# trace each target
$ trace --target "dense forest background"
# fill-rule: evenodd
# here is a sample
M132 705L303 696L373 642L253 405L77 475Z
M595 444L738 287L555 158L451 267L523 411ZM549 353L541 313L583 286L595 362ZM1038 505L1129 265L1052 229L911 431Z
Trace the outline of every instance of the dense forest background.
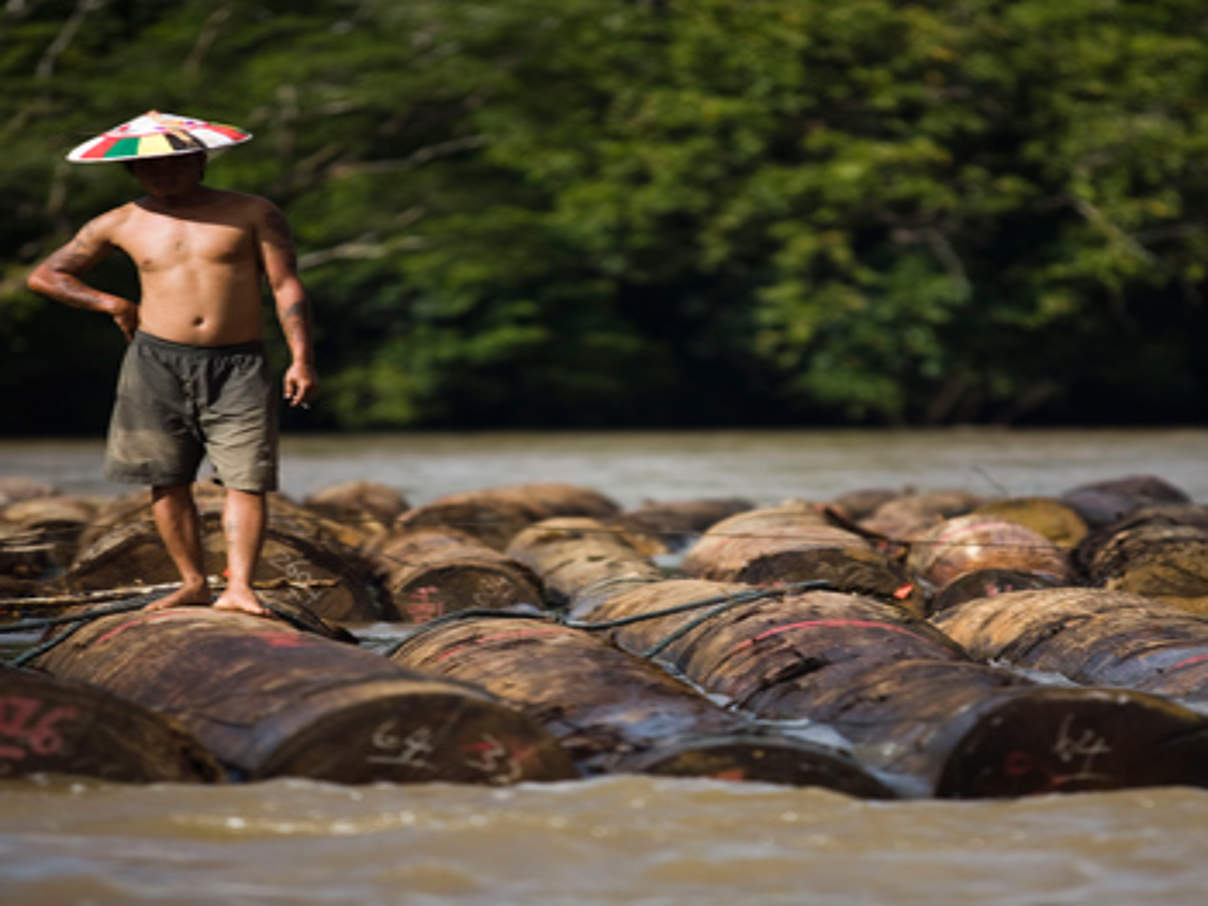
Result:
M0 433L96 432L105 424L123 338L108 319L40 300L23 287L29 268L92 216L137 194L124 167L67 165L62 155L89 136L151 108L237 124L256 133L255 141L211 158L209 184L270 196L291 218L317 319L322 401L287 427L335 430L409 427L1200 422L1208 384L1208 223L1208 16L1191 0L244 0L4 0L0 20L0 332ZM93 272L98 286L137 296L131 264L116 257ZM269 328L278 364L285 349Z

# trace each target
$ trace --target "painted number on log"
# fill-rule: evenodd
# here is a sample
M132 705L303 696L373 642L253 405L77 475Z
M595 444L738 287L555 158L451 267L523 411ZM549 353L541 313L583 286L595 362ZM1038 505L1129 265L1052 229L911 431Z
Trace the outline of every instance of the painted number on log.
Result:
M490 776L494 782L514 782L522 776L521 768L510 749L491 734L487 733L482 736L480 741L465 747L470 754L464 761L467 766Z
M396 719L391 718L379 725L372 735L371 740L375 749L381 750L382 754L369 755L367 759L369 763L400 765L431 770L435 767L425 757L433 754L432 731L428 726L418 727L405 737L400 737Z
M1070 779L1088 779L1100 777L1092 771L1093 761L1097 756L1110 754L1114 749L1105 738L1099 735L1089 728L1076 735L1073 727L1074 715L1067 715L1063 721L1053 750L1064 765L1076 764L1077 769Z
M63 749L64 740L56 725L61 721L77 717L78 709L72 706L49 707L39 699L20 696L0 696L0 759L24 760L30 752L43 756L56 754Z

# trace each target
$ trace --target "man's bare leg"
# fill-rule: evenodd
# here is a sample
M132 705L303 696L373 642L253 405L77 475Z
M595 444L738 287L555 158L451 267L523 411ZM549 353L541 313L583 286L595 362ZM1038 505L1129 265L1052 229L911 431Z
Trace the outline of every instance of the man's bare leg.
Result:
M267 510L265 494L229 489L226 493L223 521L226 542L228 585L214 605L215 609L239 611L267 617L271 613L259 602L251 586L252 574L258 559L263 541Z
M147 605L145 609L158 610L180 605L209 604L212 599L205 577L200 521L189 484L152 487L152 510L155 524L168 552L182 579L182 588Z

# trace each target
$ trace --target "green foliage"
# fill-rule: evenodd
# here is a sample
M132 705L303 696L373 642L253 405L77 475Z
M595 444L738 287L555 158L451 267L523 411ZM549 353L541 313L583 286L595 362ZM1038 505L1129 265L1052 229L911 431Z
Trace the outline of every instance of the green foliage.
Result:
M104 320L74 312L51 314L22 287L27 269L93 215L128 198L134 186L120 167L69 167L61 154L91 134L149 108L201 114L251 128L257 140L212 160L210 184L270 195L290 216L318 320L324 395L312 423L322 427L846 421L904 423L1031 419L1101 421L1198 419L1208 374L1196 347L1208 257L1208 141L1206 24L1191 0L918 0L669 0L309 0L115 1L98 5L45 1L10 5L0 15L0 127L7 153L0 189L8 215L0 224L0 393L60 401L77 386L108 387L117 348L92 339ZM92 395L85 411L65 411L57 427L91 431L107 407ZM130 268L108 267L96 276L110 289L135 292ZM10 417L0 431L55 428Z

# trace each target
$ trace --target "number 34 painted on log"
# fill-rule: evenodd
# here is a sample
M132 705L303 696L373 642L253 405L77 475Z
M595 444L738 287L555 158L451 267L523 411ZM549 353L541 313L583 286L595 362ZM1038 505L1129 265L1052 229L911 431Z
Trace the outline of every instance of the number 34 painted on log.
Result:
M56 726L60 721L77 717L78 709L71 706L58 706L43 710L44 702L39 699L22 696L0 696L0 759L23 760L30 752L43 756L56 754L62 750L64 740Z

